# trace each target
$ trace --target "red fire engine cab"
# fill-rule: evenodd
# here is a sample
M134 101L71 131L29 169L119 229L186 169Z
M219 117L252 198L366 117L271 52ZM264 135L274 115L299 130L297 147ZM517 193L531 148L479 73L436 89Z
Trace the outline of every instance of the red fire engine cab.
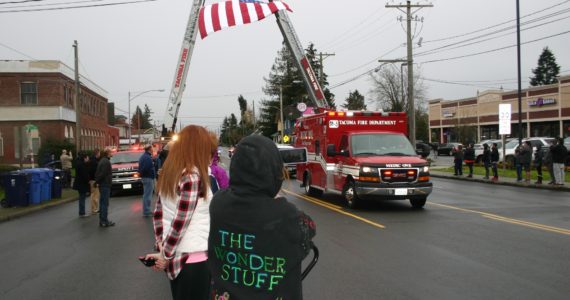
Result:
M318 196L327 191L342 193L348 207L355 208L365 199L409 199L413 208L423 208L432 189L430 179L428 163L417 154L407 137L407 117L405 113L395 112L341 111L324 111L326 112L299 118L295 125L295 146L308 148L308 161L297 165L297 180L309 195Z

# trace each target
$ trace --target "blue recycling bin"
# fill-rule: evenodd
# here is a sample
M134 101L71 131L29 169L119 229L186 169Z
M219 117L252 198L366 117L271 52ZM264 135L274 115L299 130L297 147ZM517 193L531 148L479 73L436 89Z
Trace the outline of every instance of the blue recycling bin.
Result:
M59 169L54 169L53 171L51 196L52 196L52 199L57 198L61 198L62 196L62 191L63 175L63 171Z
M4 204L8 207L27 206L30 204L30 191L29 186L31 182L31 175L23 172L15 171L2 175L2 183L5 193L5 200Z
M31 178L29 186L30 202L30 204L40 204L41 200L42 192L42 173L40 170L39 172L34 169L25 169L21 171L28 174L30 174Z
M42 191L42 198L45 198L45 200L49 200L53 198L53 194L52 190L53 188L53 184L54 170L49 168L39 168L40 171L41 169L44 173L44 179L45 187Z
M36 168L32 169L26 169L23 171L28 172L34 174L38 174L39 178L40 198L40 202L44 202L51 199L51 179L47 177L49 177L49 174L43 169Z

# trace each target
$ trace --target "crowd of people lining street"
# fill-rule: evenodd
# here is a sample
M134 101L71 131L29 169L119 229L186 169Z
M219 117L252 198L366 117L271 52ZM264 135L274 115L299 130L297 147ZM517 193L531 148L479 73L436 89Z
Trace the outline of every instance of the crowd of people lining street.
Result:
M310 217L300 211L284 197L279 196L283 181L289 177L277 147L270 139L260 136L248 136L236 145L229 169L231 177L220 165L216 136L200 126L191 125L184 128L178 135L178 139L160 153L153 153L152 146L145 147L145 151L141 156L138 170L143 181L143 217L152 216L156 251L140 258L144 264L159 272L165 272L170 284L172 299L302 299L301 274L301 263L313 247L312 240L316 233L315 224ZM92 157L81 152L76 159L76 176L72 187L79 192L79 217L86 217L86 197L91 196L91 214L99 214L99 226L107 228L116 224L108 218L112 171L110 159L114 153L110 148L102 151L95 150ZM154 200L155 179L157 192ZM151 206L154 201L154 212Z
M513 161L516 172L517 182L531 184L531 171L534 169L537 175L537 180L533 184L543 184L543 169L545 168L549 173L551 180L548 184L553 185L564 185L565 179L565 161L569 151L565 147L563 138L557 138L547 149L543 149L539 144L534 150L530 141L526 141L515 148L514 161ZM476 161L474 145L470 143L464 149L461 144L452 150L454 162L454 176L463 176L463 164L467 166L469 172L466 177L473 178L473 166ZM481 162L485 170L485 175L482 179L489 179L493 181L498 181L499 179L497 168L500 158L497 143L493 143L490 149L488 144L483 144L483 153L481 157ZM492 178L489 177L490 174L489 169L491 169L493 174ZM437 148L433 149L437 154Z

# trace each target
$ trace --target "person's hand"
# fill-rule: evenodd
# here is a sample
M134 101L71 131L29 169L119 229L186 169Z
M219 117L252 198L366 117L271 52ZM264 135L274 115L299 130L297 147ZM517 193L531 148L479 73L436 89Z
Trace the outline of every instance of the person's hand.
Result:
M158 271L162 271L166 269L168 262L162 255L161 253L150 253L152 254L147 254L145 257L145 259L151 259L155 260L155 265L153 266L152 267L153 270Z

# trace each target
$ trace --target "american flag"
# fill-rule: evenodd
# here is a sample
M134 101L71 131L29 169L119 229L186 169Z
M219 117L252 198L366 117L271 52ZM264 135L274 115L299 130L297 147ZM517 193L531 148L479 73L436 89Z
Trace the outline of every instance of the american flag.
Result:
M216 3L204 6L200 9L199 24L200 36L203 39L211 33L219 31L225 28L255 22L263 19L270 15L274 14L280 10L287 10L292 11L286 3L280 1L266 2L258 0L234 0L224 2Z

